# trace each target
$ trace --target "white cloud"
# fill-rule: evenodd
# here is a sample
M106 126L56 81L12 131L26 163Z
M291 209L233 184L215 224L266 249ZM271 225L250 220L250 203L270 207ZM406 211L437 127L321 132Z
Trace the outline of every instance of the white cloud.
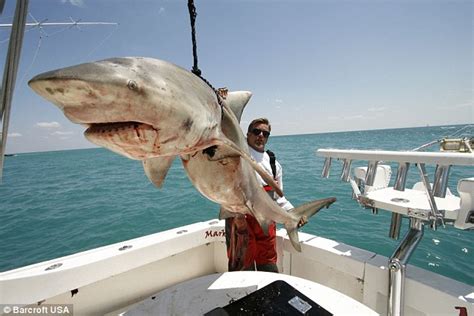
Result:
M160 7L158 14L160 15L164 13L165 12L165 8L164 7Z
M8 133L8 137L21 137L22 135L22 134L14 132L10 133Z
M61 126L58 122L52 121L54 122L39 122L35 125L38 127L43 128L60 128Z
M363 115L359 114L357 115L347 116L341 117L343 116L329 116L328 119L331 120L339 120L350 121L354 120L369 119L373 119L373 117L366 117Z
M84 7L84 1L82 0L61 0L61 3L66 4L64 3L68 3L74 6L80 7Z
M283 100L281 99L275 99L275 102L278 103L283 103Z
M439 106L438 109L445 110L461 109L464 108L473 108L474 110L474 104L471 100L471 102L468 102L455 105L449 106Z
M71 131L64 132L60 131L56 131L50 134L53 135L58 135L63 136L68 135L72 135L75 133Z
M370 107L372 108L368 108L367 111L370 112L381 112L386 110L386 107Z
M359 114L359 115L348 116L341 118L344 120L354 120L363 119L364 117L364 116Z

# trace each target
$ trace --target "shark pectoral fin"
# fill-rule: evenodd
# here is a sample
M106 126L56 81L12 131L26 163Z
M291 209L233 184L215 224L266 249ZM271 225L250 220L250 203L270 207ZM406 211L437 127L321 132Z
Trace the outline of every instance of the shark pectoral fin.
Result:
M265 236L268 236L269 232L269 226L271 222L267 220L256 218L259 223L260 227L261 226L263 233L264 231Z
M226 146L233 150L237 153L249 163L268 185L270 185L281 198L284 194L278 185L272 177L259 165L250 157L250 155L240 149L236 144L231 141L226 139L223 139L219 141L221 144Z
M293 247L299 252L301 252L301 246L299 241L298 230L296 226L291 226L287 224L285 224L285 228L286 228L289 239Z
M175 157L176 156L161 156L163 157L158 157L147 159L143 161L143 167L146 175L153 184L160 188L162 187L164 180L171 165Z
M225 102L229 107L235 115L239 123L241 119L242 113L246 105L250 99L252 95L252 93L248 91L234 91L228 93Z
M294 215L298 218L302 219L300 218L305 217L307 221L309 218L315 214L320 210L325 207L327 208L333 203L336 201L336 197L332 197L330 198L321 199L309 202L299 206L289 211L289 213L295 214Z
M265 235L266 237L268 234L269 230L269 226L271 222L267 219L259 212L256 211L253 206L250 200L246 198L245 194L243 193L242 193L244 198L245 204L246 205L249 212L257 221Z

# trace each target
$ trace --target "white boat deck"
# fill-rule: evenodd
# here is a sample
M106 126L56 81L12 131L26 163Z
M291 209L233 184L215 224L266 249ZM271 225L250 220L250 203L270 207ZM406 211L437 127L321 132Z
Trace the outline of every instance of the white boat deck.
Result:
M165 315L185 315L189 314L202 315L218 307L223 307L277 280L283 280L313 301L334 315L364 315L371 316L379 314L361 303L341 293L321 284L293 276L266 272L228 272L209 275L183 282L153 295L132 307L121 315L128 316ZM296 308L295 314L300 313Z

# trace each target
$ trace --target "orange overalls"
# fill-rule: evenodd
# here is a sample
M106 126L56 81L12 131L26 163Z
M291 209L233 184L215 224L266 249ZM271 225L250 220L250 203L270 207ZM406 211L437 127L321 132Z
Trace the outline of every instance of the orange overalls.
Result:
M226 219L226 235L228 262L228 271L255 270L254 263L258 266L272 264L276 264L277 260L276 243L276 225L273 221L268 227L268 232L266 235L258 222L252 215L247 214L240 217ZM266 186L264 188L268 193L272 188Z

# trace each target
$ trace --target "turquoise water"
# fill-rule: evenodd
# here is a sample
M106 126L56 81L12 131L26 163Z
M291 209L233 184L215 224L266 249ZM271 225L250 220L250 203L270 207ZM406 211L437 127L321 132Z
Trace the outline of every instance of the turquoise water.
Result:
M218 206L202 197L190 183L178 161L173 165L161 190L154 187L145 176L140 162L130 160L103 149L82 150L21 154L6 158L3 183L0 187L0 272L34 263L200 221L218 217ZM287 197L295 205L314 199L335 196L339 199L330 209L323 210L304 227L303 231L339 241L388 256L392 253L398 243L387 237L390 223L390 213L381 210L377 216L360 207L351 198L351 189L348 184L339 181L340 167L334 162L329 180L320 178L324 159L315 156L317 148L408 150L456 131L460 126L454 126L332 133L290 136L272 136L267 147L273 150L284 169L284 189ZM424 237L413 256L410 263L474 286L472 266L474 261L473 232L457 230L450 226L433 231L426 227ZM454 194L459 178L474 177L474 167L454 167L451 171L449 186ZM419 177L416 169L411 168L407 187L418 181ZM406 232L407 220L403 225Z

